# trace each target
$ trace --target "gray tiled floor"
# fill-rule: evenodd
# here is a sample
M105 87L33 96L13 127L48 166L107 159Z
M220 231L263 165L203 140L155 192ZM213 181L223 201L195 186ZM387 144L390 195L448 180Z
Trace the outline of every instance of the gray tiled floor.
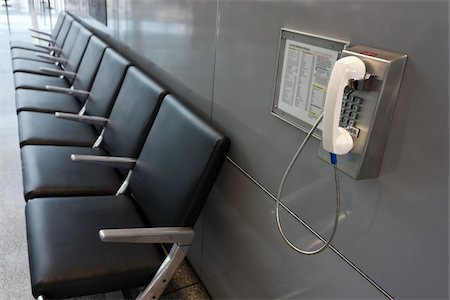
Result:
M15 110L13 78L11 72L11 65L9 48L10 32L5 6L0 6L0 25L0 271L0 299L32 299L30 291L24 216L24 210L25 202L23 201L22 190L20 157L18 148L17 125ZM23 19L14 16L21 8L12 6L8 9L10 14L9 18L11 26L17 22L22 27ZM23 36L23 30L17 30L12 26L11 36Z
M40 0L17 0L9 2L11 7L0 6L0 300L21 299L32 299L29 276L24 213L25 204L22 193L20 154L18 143L17 126L14 96L14 85L11 67L11 60L9 46L9 41L15 39L30 40L30 34L28 28L33 27L42 30L49 30L55 21L58 11L63 8L63 0L55 0L55 9L51 10L51 16L48 10ZM185 263L176 274L163 295L162 299L207 299L208 295L189 265ZM83 297L78 299L102 299L114 297L110 295L95 295L87 297Z

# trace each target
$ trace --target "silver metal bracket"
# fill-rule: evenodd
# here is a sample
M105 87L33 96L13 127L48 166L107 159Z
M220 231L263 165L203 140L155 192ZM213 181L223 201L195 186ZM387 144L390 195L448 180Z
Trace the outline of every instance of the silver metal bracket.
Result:
M103 140L103 136L105 131L105 128L102 128L102 130L100 134L94 143L92 147L92 148L96 148L100 147L101 144Z
M129 182L131 178L132 174L132 170L129 170L129 171L124 181L119 188L116 193L116 195L122 195L126 190L129 184Z
M180 246L174 243L168 255L149 284L139 295L136 299L139 300L145 300L158 299L164 291L168 284L171 279L186 256L190 246Z
M99 236L102 241L107 242L136 243L173 243L169 253L163 262L151 281L143 291L139 295L137 299L143 300L158 299L161 295L169 282L186 256L194 236L194 232L192 228L182 227L172 227L160 228L141 228L119 229L104 229L99 231Z

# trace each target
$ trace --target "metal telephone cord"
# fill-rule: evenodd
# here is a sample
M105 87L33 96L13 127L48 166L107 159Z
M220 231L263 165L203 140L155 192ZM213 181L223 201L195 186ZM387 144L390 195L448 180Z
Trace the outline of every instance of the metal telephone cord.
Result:
M287 168L280 183L276 199L276 217L277 225L278 229L284 240L291 248L300 253L306 255L312 255L317 254L321 252L329 246L333 239L337 229L340 212L340 201L341 203L340 194L339 179L338 170L336 164L336 155L331 153L331 162L333 165L335 181L336 201L336 209L333 229L331 234L328 240L325 240L324 244L319 248L315 250L308 251L301 249L293 244L288 238L284 232L280 221L279 206L280 208L281 198L282 192L286 181L293 166L297 160L300 154L303 150L306 144L321 121L324 114L322 113L317 120L310 130L300 146L297 151Z

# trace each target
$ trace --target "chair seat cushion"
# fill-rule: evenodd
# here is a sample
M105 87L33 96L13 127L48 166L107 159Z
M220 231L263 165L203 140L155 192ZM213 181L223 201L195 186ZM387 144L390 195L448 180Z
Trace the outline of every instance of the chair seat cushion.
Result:
M17 89L21 88L24 89L45 90L45 86L48 85L68 88L70 85L66 80L59 77L45 75L29 73L21 72L14 73L14 78L15 88Z
M11 42L10 40L10 48L13 49L18 48L22 49L26 49L39 52L48 53L48 50L42 47L36 46L36 44L29 42L16 40L12 40Z
M119 188L123 180L117 169L106 166L101 166L89 164L73 162L70 158L71 154L100 155L108 155L103 149L97 148L72 147L56 146L38 146L31 145L25 146L21 149L23 184L25 200L38 197L46 197L96 195L114 195Z
M18 114L19 142L21 147L25 145L45 145L78 146L89 147L93 145L99 135L93 126L83 123L56 118L54 114L50 114L27 111L23 111Z
M48 51L44 52L27 49L17 48L12 48L11 51L11 58L14 59L20 58L25 59L33 60L37 60L39 61L43 59L37 56L37 54L47 54L50 52Z
M16 107L17 113L24 111L30 111L47 113L62 112L74 113L78 113L81 108L81 104L77 98L73 96L64 94L36 90L18 89L15 94L16 102Z
M28 202L26 208L27 236L33 296L37 297L41 295L47 298L63 298L86 295L101 292L106 292L144 285L148 284L164 259L160 249L159 245L151 244L107 243L100 241L97 233L101 229L147 227L131 199L126 196L105 196L99 197L45 198Z
M28 73L41 74L45 75L45 73L41 72L40 69L42 67L55 69L60 70L61 68L57 65L53 63L49 62L42 62L23 59L16 59L12 60L12 66L13 72L24 72Z

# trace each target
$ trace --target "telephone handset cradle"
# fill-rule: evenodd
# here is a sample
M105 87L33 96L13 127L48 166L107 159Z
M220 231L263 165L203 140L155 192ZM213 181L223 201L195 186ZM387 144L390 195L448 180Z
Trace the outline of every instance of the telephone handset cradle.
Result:
M324 115L322 127L322 146L319 151L319 156L326 161L330 161L330 153L343 156L339 157L338 169L355 179L376 178L379 174L384 151L388 136L398 94L407 58L404 54L358 45L343 50L341 57L335 64L330 76L324 109ZM367 79L366 74L370 74Z

